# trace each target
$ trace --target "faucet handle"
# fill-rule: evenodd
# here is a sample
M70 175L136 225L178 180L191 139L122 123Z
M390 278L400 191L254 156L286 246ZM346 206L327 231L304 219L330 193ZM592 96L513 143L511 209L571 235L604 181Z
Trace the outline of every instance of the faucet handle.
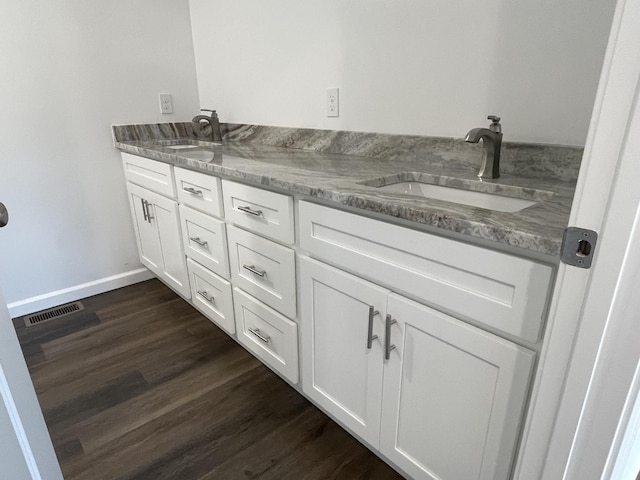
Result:
M216 113L216 110L206 109L202 109L201 107L200 111L205 112Z
M500 122L501 118L497 116L493 115L489 115L488 117L487 115L487 119L492 121L492 122L489 128L494 132L497 133L501 133L501 126L499 122Z

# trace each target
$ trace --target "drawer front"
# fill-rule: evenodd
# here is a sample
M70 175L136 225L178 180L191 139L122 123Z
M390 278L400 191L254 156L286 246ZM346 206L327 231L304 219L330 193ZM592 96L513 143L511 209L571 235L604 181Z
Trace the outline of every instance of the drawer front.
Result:
M218 177L213 176L180 168L174 168L177 196L180 203L193 208L218 217L224 217L223 208L221 182Z
M229 256L232 280L234 284L285 315L291 318L296 317L295 259L294 251L288 248L233 226L228 226Z
M303 249L317 257L366 277L397 292L411 295L464 318L476 321L535 343L539 338L553 270L551 266L452 240L306 202L300 202L300 244Z
M235 334L235 326L233 306L232 289L231 284L227 281L221 278L191 259L187 259L187 265L189 273L193 305L212 321L230 334Z
M172 166L168 164L158 161L125 153L122 153L123 166L126 179L131 182L153 191L172 198L176 197Z
M268 365L293 383L297 383L299 379L298 366L298 348L297 325L293 322L255 299L238 288L234 288L233 293L236 316L236 324L238 340L248 349L260 358Z
M229 181L222 180L225 215L227 219L238 225L287 244L294 244L293 201L292 197Z
M224 222L180 204L180 213L185 254L222 277L229 278L229 265L227 251L226 227Z

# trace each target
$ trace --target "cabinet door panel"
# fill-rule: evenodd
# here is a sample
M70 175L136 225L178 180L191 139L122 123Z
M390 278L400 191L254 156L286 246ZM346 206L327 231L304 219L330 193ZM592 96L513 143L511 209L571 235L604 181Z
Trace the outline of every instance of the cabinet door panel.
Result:
M159 195L155 195L150 210L152 221L156 223L160 240L164 265L163 278L179 293L186 298L191 297L187 270L180 229L180 223L177 203Z
M417 479L476 479L493 480L506 479L509 473L534 358L534 353L441 313L393 294L389 298L387 310L397 322L391 329L391 342L395 347L386 363L383 391L383 408L380 451Z
M384 310L388 291L358 278L305 257L300 257L302 313L301 323L303 348L303 391L354 432L374 447L378 448L379 436L382 380L383 371L382 348ZM372 341L371 349L367 348L367 343L370 305L380 312L373 317L373 334L378 335L378 339Z
M145 191L139 187L128 183L127 186L129 193L130 206L134 225L134 231L136 236L141 263L158 275L162 273L163 266L162 253L157 230L155 224L147 220L147 216L143 202L145 202Z

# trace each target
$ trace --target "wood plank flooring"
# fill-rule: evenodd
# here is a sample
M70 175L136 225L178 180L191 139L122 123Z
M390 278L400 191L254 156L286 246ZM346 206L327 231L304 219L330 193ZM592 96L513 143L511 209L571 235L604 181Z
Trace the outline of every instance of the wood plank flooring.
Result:
M311 480L346 479L394 480L401 477L203 316L156 279L82 300L85 311L28 328L17 318L14 323L64 475L66 480L131 479L169 480L212 479Z

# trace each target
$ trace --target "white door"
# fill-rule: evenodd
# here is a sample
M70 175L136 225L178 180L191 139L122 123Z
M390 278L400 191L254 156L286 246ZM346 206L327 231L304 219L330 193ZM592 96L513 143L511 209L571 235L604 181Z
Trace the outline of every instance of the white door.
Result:
M596 230L601 235L590 270L560 264L527 422L521 444L519 465L514 479L542 479L615 478L611 475L634 400L627 395L639 391L633 380L639 370L637 317L619 308L628 293L637 291L637 279L632 276L640 271L640 264L632 254L637 248L636 241L640 199L638 161L640 146L637 141L640 121L640 28L640 0L618 0L611 30L570 218L569 225Z
M0 470L0 477L13 480L41 479L46 480L62 480L62 475L51 442L12 323L1 290L0 293ZM6 211L0 202L0 227L6 224Z
M301 309L303 390L310 397L372 446L378 449L383 369L383 352L382 345L386 300L389 291L361 279L305 257L300 257L301 289Z
M501 480L508 478L528 390L535 353L446 315L392 293L388 298L387 311L396 323L390 324L388 342L390 347L384 373L382 422L380 440L380 451L415 479L442 480L464 479Z

